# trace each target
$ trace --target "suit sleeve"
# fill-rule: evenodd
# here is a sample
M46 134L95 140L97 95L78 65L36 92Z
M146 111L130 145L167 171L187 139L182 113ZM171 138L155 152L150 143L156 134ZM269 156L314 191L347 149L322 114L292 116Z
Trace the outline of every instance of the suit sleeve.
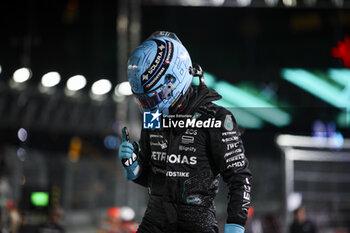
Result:
M136 179L132 181L134 182L145 187L148 187L148 176L150 168L150 153L151 155L150 149L149 136L146 130L142 129L141 133L140 142L139 162L142 170L140 176Z
M221 121L221 128L210 129L209 133L210 137L211 152L216 168L220 173L227 185L229 190L227 211L228 215L227 219L227 223L234 223L243 226L246 224L248 209L250 205L251 180L252 176L248 166L248 161L245 155L245 152L239 131L235 120L231 112L223 108L220 108L216 115L216 119Z

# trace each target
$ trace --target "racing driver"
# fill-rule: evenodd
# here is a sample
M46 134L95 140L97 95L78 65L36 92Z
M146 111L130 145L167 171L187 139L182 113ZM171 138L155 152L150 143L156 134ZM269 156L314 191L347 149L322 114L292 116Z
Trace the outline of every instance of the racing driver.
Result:
M207 122L215 119L215 126L205 128L200 124L190 124L191 127L161 127L157 129L148 129L144 124L139 142L130 143L126 127L122 131L122 143L119 149L119 157L123 165L127 180L149 188L149 202L142 221L138 229L137 233L163 233L167 232L186 233L218 233L218 228L215 211L214 199L218 190L219 179L221 175L228 188L227 221L225 225L225 233L243 233L248 210L250 204L251 176L239 131L232 113L226 109L212 102L221 98L217 92L206 87L200 66L192 64L188 52L174 33L163 31L159 31L154 33L135 50L128 61L128 79L133 92L142 108L144 114L152 113L152 121L162 115L163 119L172 115L182 118L190 117L190 122ZM191 85L194 76L198 76L200 81L199 85Z

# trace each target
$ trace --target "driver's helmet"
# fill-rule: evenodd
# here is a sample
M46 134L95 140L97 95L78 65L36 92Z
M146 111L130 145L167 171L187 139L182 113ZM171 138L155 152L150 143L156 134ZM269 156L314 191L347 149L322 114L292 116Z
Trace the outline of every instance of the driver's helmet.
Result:
M189 54L181 42L174 33L163 31L158 31L154 33L135 50L129 59L128 64L128 79L133 93L144 111L151 111L158 110L165 115L169 115L169 108L175 105L180 98L185 94L192 82L192 76L190 72L192 64Z

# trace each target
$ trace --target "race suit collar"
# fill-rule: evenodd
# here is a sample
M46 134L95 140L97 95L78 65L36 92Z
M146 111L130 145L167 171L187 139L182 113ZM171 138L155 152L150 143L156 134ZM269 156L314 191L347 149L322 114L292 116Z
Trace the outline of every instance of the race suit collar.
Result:
M187 97L183 102L182 104L183 108L182 110L178 110L178 113L182 114L186 114L190 115L195 113L198 109L199 107L204 105L210 102L221 99L222 97L216 91L205 86L199 87L201 86L192 86L190 87L191 91L187 94L186 92L186 97Z

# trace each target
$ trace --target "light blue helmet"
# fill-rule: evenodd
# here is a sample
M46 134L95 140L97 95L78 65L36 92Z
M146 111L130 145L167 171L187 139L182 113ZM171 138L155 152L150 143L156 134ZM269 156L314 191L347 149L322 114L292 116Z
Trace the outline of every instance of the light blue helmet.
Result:
M158 31L153 34L135 50L129 59L128 64L128 79L133 92L144 111L152 111L157 109L165 115L169 115L169 109L175 105L178 101L186 92L191 84L193 78L191 74L192 63L188 52L174 33L162 31Z

